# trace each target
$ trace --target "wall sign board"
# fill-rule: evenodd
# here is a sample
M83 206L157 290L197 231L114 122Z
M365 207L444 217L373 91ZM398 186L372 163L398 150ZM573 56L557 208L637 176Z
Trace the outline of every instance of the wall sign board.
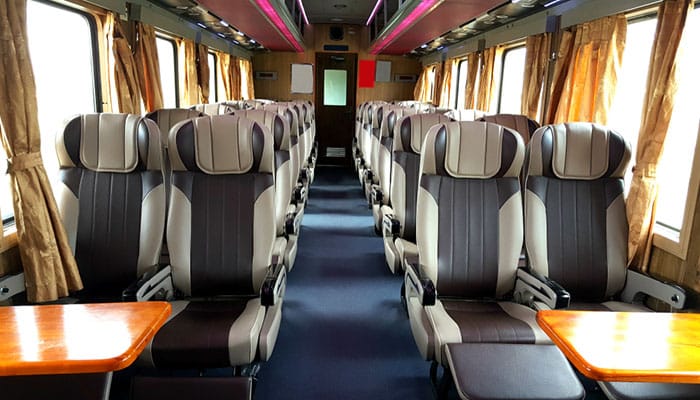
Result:
M291 64L291 93L309 94L313 93L314 80L313 73L313 64Z

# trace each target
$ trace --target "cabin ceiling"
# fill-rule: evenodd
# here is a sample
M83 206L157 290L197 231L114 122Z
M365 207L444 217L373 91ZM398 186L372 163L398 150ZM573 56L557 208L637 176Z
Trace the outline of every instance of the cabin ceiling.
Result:
M468 38L542 10L549 5L568 0L435 0L435 5L419 13L411 25L394 37L388 38L376 49L376 53L422 56ZM270 50L275 51L301 51L301 32L291 23L287 8L296 6L297 0L150 0L150 1L215 34L235 45L250 51ZM327 23L365 25L376 4L376 0L302 0L310 24ZM277 25L265 13L259 4L266 4L280 15L287 14L287 19L283 23L277 15ZM428 0L406 0L403 6L410 10L423 3L434 4ZM389 16L387 27L395 27L400 24L391 22L402 12L400 8L396 15ZM379 38L390 36L390 31L381 31Z

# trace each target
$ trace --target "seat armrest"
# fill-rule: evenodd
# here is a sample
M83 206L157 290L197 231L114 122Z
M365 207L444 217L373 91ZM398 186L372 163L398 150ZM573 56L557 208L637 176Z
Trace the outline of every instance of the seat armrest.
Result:
M373 185L371 189L371 193L372 203L378 205L384 204L383 203L383 199L384 197L381 188L376 185Z
M366 169L364 173L364 180L369 183L374 182L374 174L372 170L370 169Z
M297 214L295 213L287 213L285 217L285 221L284 226L285 235L295 235L297 232Z
M274 264L269 267L268 273L264 280L260 292L262 306L273 306L279 302L283 296L286 282L286 269L282 263Z
M297 204L300 203L304 203L304 202L306 198L306 188L302 185L296 185L294 189L292 194L292 198L293 202Z
M404 258L404 268L406 272L407 281L408 281L416 292L417 292L423 306L431 306L435 305L437 293L434 284L431 279L421 276L419 267L418 260L413 257Z
M650 296L662 301L677 309L681 309L685 307L686 295L685 290L679 286L669 282L665 282L645 274L629 269L628 268L626 282L620 297L623 302L633 303L638 295L642 294Z
M24 272L19 272L21 273L5 276L0 279L0 301L4 301L9 299L14 296L25 291L26 290L24 278Z
M570 294L561 286L553 280L531 269L523 268L518 268L516 275L516 281L514 293L514 297L517 302L525 304L532 304L533 301L539 301L545 304L552 309L558 309L567 308L570 303Z
M395 237L399 235L401 230L401 225L399 220L395 218L394 214L383 214L383 227L388 236L393 236Z
M301 168L300 171L299 178L298 182L302 184L303 186L308 180L308 176L309 178L308 172L306 168Z
M122 301L171 300L174 296L174 289L172 281L172 274L170 266L159 267L155 266L141 276L141 277L122 292Z

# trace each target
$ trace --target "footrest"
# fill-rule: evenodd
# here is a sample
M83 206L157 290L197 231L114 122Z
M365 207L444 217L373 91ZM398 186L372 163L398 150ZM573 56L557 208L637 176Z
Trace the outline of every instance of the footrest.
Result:
M531 399L548 400L568 399L575 400L584 398L585 392L566 359L554 345L471 343L447 344L446 351L447 360L459 396L463 399L500 400L527 400Z
M133 381L132 390L132 400L150 400L160 398L184 400L192 400L205 398L209 400L252 400L252 389L253 383L251 377L179 377L175 376L161 377L136 376Z

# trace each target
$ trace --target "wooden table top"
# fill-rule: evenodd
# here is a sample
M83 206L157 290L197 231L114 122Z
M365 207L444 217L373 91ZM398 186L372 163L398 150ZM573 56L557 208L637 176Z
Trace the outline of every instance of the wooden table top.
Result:
M700 314L677 313L613 312L547 310L538 312L537 319L538 323L576 368L587 377L598 380L615 381L646 382L700 383Z
M16 306L0 307L0 376L106 372L125 368L133 362L170 315L171 307L167 302L141 302L133 303L76 304L66 305Z

